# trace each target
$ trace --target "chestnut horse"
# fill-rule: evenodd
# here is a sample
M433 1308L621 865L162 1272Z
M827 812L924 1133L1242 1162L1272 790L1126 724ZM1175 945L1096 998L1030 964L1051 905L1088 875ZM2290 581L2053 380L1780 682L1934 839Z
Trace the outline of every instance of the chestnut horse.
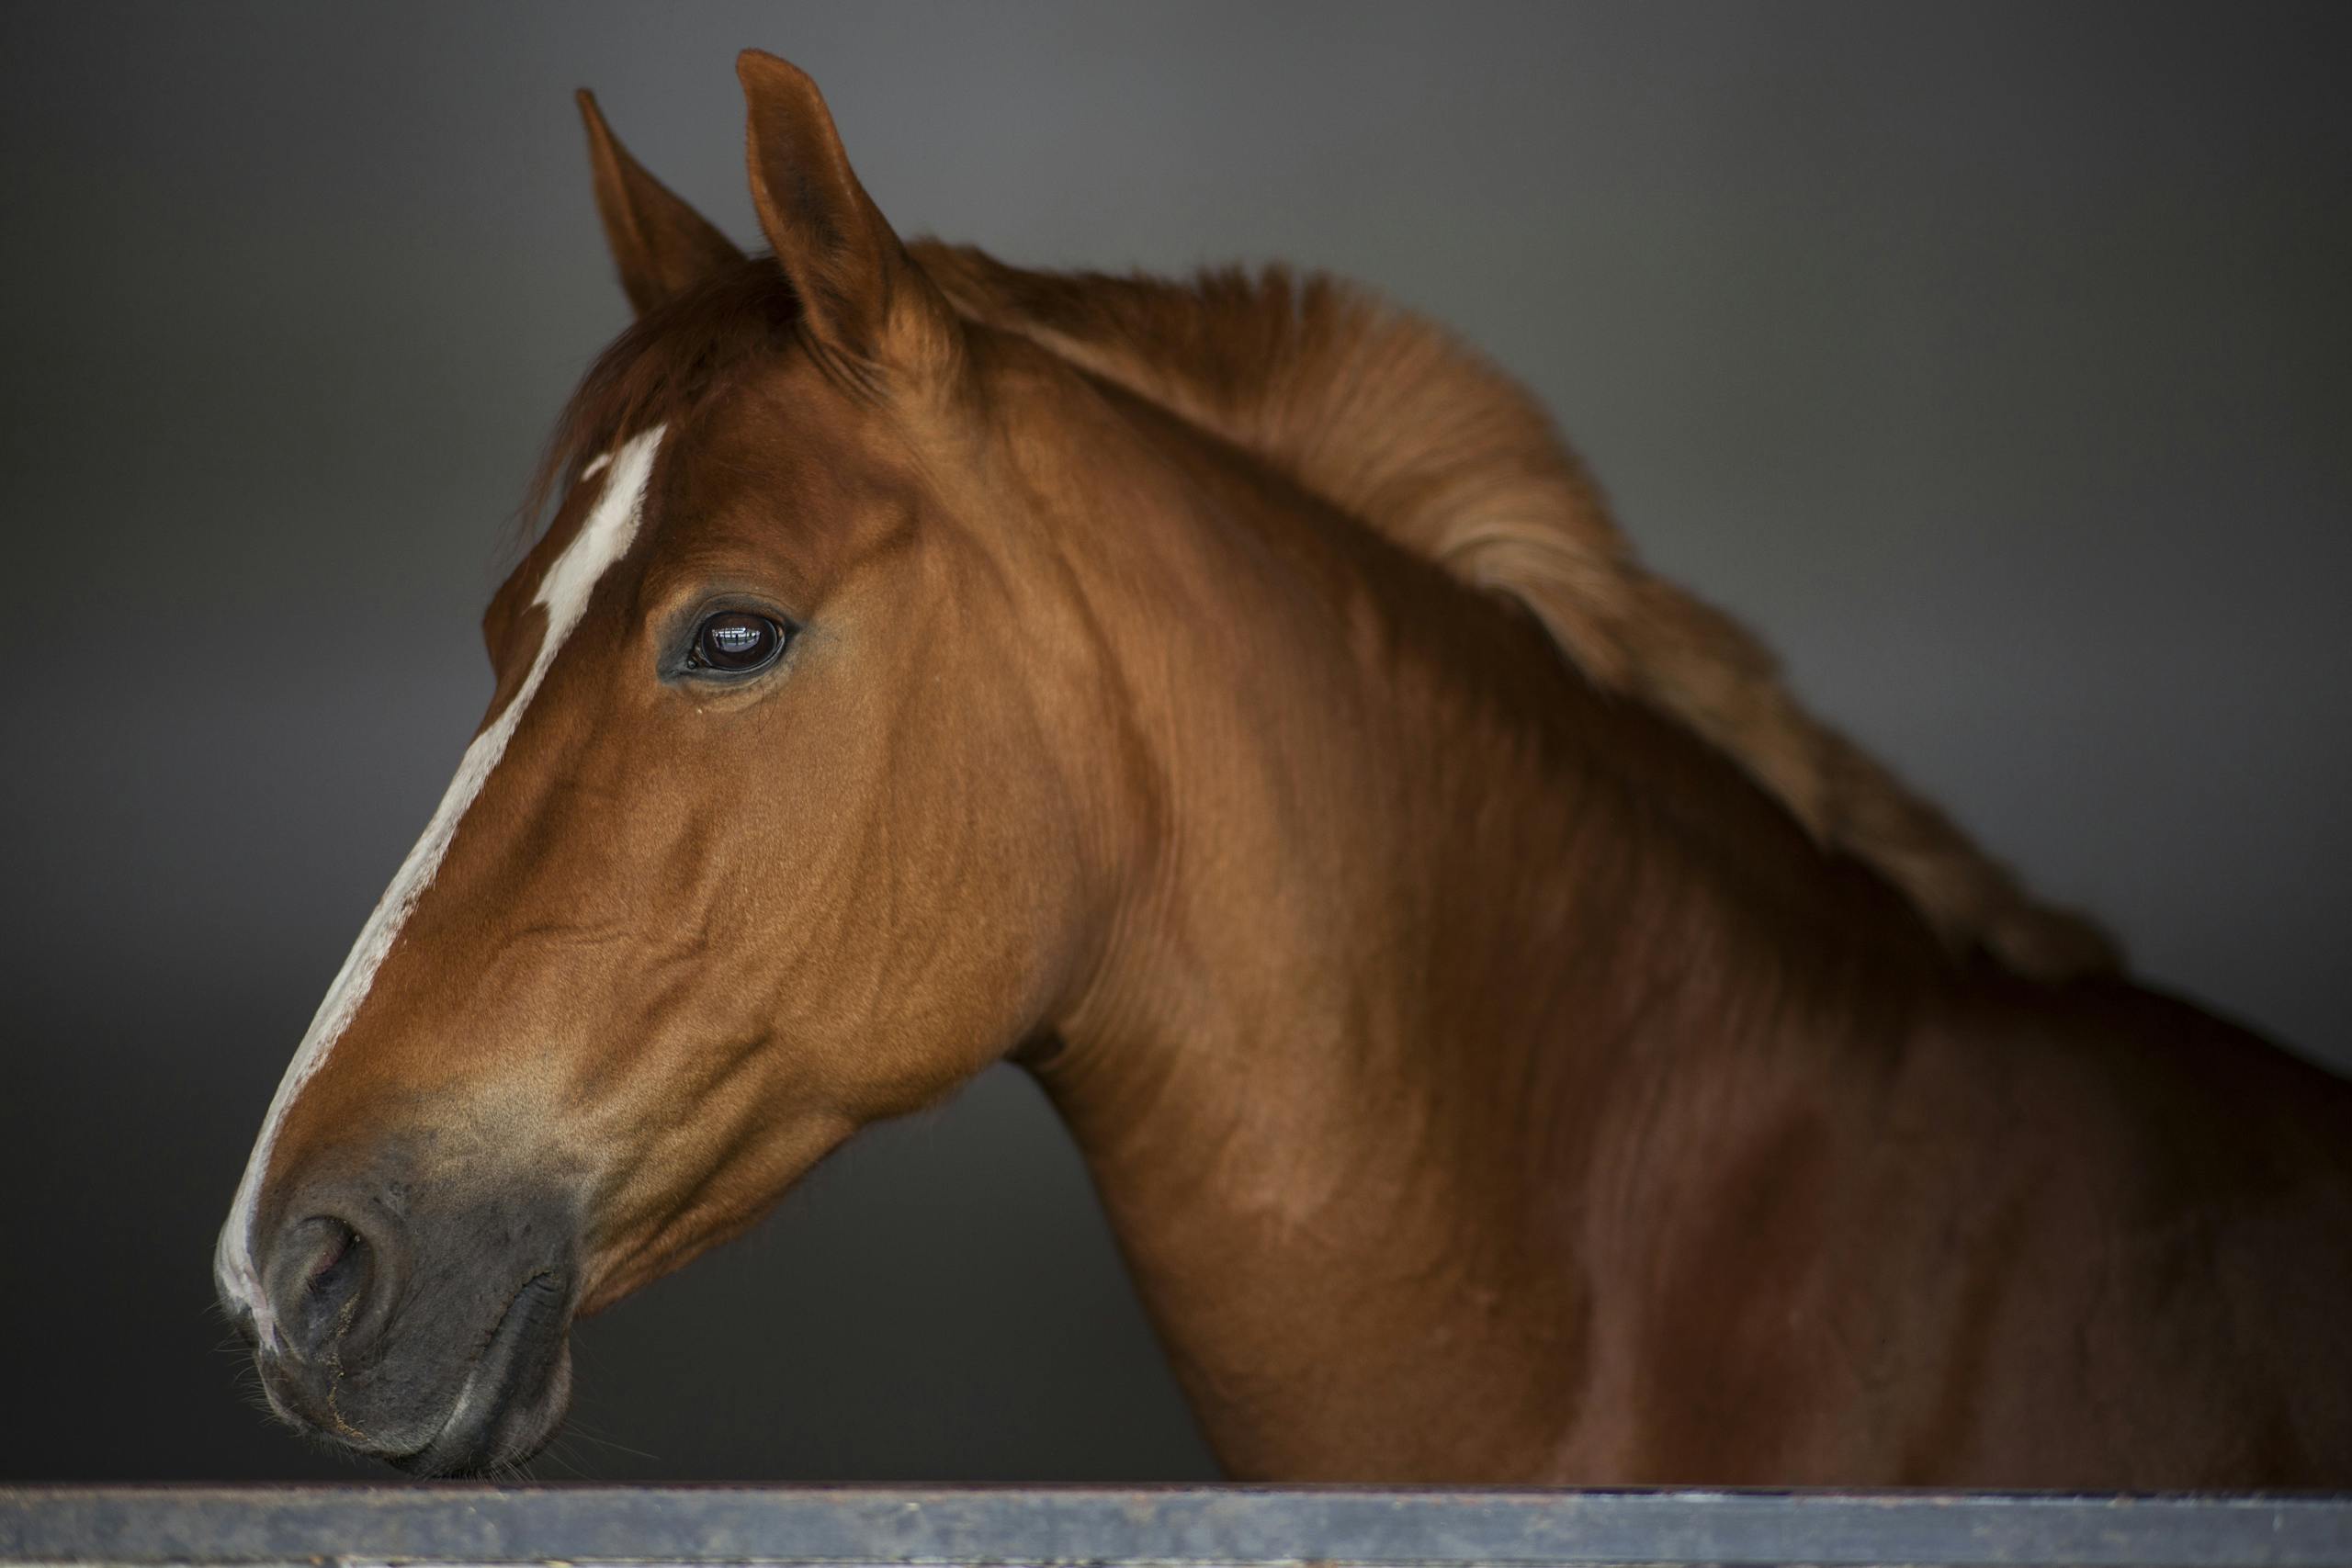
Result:
M774 255L747 256L630 160L583 94L598 207L637 322L601 358L562 418L540 489L554 516L484 617L497 689L445 799L357 940L278 1089L219 1244L217 1284L286 1420L424 1473L494 1469L533 1453L567 1405L570 1325L752 1224L796 1179L865 1123L934 1103L999 1059L1034 1072L1082 1148L1146 1303L1221 1462L1237 1477L1461 1482L1940 1483L2130 1487L2352 1481L2352 1087L2188 1006L2131 985L2090 925L2033 901L1933 808L1797 705L1744 632L1640 567L1531 399L1434 329L1330 279L1218 274L1190 283L1019 272L970 250L900 242L853 175L820 95L794 66L746 53L751 196Z

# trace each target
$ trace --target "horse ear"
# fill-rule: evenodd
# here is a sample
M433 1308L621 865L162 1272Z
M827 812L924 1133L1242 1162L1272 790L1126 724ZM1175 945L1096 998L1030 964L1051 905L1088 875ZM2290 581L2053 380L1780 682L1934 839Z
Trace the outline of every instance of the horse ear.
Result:
M797 295L808 332L821 345L858 364L876 365L936 346L953 322L950 310L861 186L847 159L830 112L815 83L797 66L763 51L749 49L739 55L738 73L747 96L750 184L762 227Z
M627 296L639 317L696 282L742 260L742 253L724 235L638 164L606 125L591 93L583 88L576 96L588 135L596 205Z

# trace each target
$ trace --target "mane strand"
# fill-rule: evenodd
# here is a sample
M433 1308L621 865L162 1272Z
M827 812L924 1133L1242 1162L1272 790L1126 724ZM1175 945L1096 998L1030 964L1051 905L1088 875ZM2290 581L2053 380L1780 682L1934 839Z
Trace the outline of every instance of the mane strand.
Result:
M1868 863L1906 897L1956 955L1982 949L2018 974L2050 980L2114 970L2120 959L2107 937L2081 916L2038 902L1948 818L1849 739L1800 706L1762 643L1727 615L1643 568L1585 470L1529 392L1436 326L1328 275L1219 269L1189 280L1016 270L973 249L921 242L912 251L956 307L975 320L1021 334L1252 451L1347 513L1468 581L1523 602L1589 680L1658 708L1736 761L1826 848Z

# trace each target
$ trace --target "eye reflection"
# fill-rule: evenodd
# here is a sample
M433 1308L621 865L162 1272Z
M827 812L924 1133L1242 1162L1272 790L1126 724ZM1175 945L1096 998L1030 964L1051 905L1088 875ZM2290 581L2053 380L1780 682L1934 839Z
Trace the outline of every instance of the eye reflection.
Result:
M703 669L729 673L742 673L763 668L779 655L787 641L785 630L770 619L751 612L725 612L706 618L697 628L687 661L688 669Z

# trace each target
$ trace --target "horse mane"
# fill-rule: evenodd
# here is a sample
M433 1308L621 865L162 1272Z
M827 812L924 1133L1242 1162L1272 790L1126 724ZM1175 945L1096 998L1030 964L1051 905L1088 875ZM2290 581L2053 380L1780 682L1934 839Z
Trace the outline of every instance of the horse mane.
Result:
M1775 659L1753 635L1721 611L1645 570L1611 518L1595 485L1530 392L1438 327L1339 278L1283 269L1207 271L1190 280L1013 269L974 249L922 241L911 254L959 310L978 321L1017 333L1251 452L1352 516L1464 580L1525 604L1582 673L1602 690L1650 703L1731 757L1823 846L1870 865L1907 897L1955 955L1983 950L2017 973L2045 980L2115 969L2120 960L2106 936L2081 917L2038 902L1941 812L1845 736L1804 709L1781 680Z

